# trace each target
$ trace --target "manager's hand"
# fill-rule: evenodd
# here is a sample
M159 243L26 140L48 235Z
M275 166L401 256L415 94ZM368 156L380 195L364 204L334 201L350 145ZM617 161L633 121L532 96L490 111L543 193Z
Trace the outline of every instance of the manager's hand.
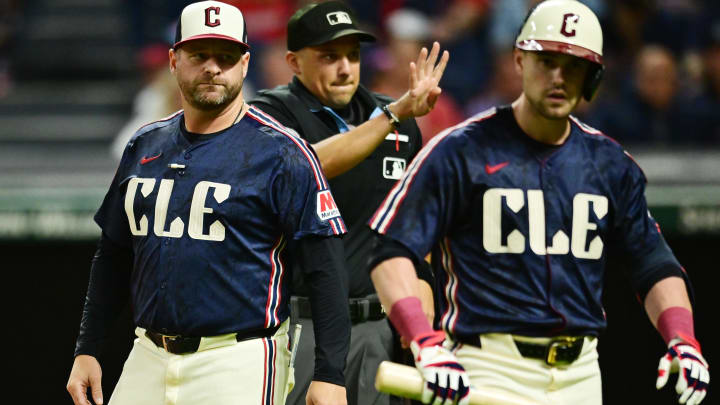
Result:
M100 365L95 357L87 355L78 355L75 359L66 388L70 394L75 405L89 405L91 404L86 395L88 386L91 388L91 395L95 404L99 405L103 404L103 399L101 381L102 373Z
M306 397L306 405L347 405L346 389L342 386L326 382L318 381L312 381L308 389Z

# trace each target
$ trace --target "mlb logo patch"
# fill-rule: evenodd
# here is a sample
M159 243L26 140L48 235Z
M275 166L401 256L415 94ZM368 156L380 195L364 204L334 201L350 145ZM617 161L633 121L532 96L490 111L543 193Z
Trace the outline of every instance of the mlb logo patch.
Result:
M383 160L383 177L388 179L397 180L401 178L405 170L406 166L406 160L402 158L386 157Z
M328 21L330 25L345 24L352 24L352 21L348 13L341 11L329 13L326 16Z
M318 217L322 220L328 220L340 216L340 213L334 200L330 190L325 190L317 193L317 205L316 203Z

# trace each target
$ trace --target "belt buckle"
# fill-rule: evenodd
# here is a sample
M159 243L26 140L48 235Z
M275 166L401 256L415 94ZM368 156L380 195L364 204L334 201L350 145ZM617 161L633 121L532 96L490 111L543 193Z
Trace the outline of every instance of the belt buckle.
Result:
M568 365L572 362L565 360L557 360L558 350L561 349L565 349L570 347L581 337L573 337L569 336L567 337L560 337L552 339L547 348L546 357L545 361L548 365L553 366L561 366Z
M367 321L369 317L369 300L362 298L349 298L348 305L352 324L353 323L358 323Z
M160 335L162 336L162 340L163 348L164 348L166 352L170 353L170 351L168 349L168 340L170 343L174 342L175 338L177 338L177 336L172 336Z

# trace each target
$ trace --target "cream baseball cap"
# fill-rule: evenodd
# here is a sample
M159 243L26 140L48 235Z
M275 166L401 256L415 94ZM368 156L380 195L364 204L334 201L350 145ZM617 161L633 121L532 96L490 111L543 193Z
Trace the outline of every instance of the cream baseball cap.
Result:
M246 22L241 11L235 6L217 1L201 1L186 6L183 10L177 25L174 49L186 42L193 40L209 38L223 39L237 43L246 50L250 48L247 42Z

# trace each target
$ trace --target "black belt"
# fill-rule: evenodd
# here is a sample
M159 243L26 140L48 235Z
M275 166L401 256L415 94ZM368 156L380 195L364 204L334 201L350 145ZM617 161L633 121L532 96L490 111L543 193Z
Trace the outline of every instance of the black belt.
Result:
M546 344L532 343L514 340L516 346L521 354L525 357L534 358L544 360L549 366L563 366L568 365L577 360L582 350L584 340L584 336L569 336L567 337L558 337L552 338L550 342Z
M166 350L167 352L175 354L183 354L196 352L198 350L202 337L176 336L165 335L147 330L145 334L155 345ZM248 330L237 332L235 337L237 342L258 338L267 338L272 336L276 333L280 325L271 328L267 328Z
M523 357L533 358L542 360L551 366L563 366L568 365L577 360L582 350L584 340L584 336L565 336L561 337L553 337L547 344L533 343L513 339L518 350ZM453 338L459 342L481 347L480 335L473 336L457 336Z
M378 320L385 318L386 314L379 300L376 296L370 296L362 298L349 298L348 302L350 318L353 324L367 321ZM312 314L310 302L307 297L293 296L291 299L291 316L293 319L302 318L312 318Z

